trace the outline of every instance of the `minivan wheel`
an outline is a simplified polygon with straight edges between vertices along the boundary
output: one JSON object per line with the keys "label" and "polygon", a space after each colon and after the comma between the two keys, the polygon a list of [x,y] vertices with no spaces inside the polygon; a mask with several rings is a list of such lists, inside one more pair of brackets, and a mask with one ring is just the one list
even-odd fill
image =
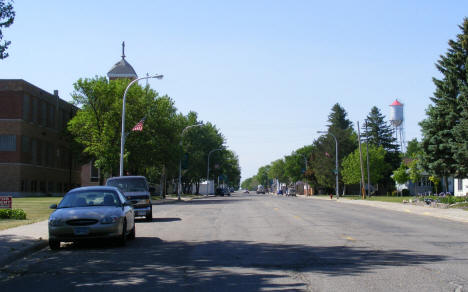
{"label": "minivan wheel", "polygon": [[151,222],[152,222],[152,208],[151,206],[150,210],[146,215],[146,221]]}
{"label": "minivan wheel", "polygon": [[56,250],[60,249],[60,241],[52,239],[49,239],[49,246],[51,250]]}

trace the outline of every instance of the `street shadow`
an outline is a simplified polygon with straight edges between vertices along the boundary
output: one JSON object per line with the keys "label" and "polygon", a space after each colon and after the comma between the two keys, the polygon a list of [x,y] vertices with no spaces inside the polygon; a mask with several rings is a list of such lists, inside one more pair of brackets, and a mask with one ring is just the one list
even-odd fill
{"label": "street shadow", "polygon": [[157,218],[153,217],[151,221],[147,221],[146,218],[135,218],[135,223],[145,223],[162,222],[171,222],[180,221],[183,219],[179,218]]}
{"label": "street shadow", "polygon": [[227,204],[235,203],[246,200],[237,198],[235,199],[228,197],[216,197],[220,199],[196,199],[179,203],[179,204],[186,205],[208,205]]}
{"label": "street shadow", "polygon": [[[341,276],[352,276],[367,273],[378,273],[380,269],[390,269],[394,267],[422,265],[447,260],[446,256],[419,253],[403,249],[393,250],[381,250],[366,248],[343,246],[317,246],[294,244],[259,243],[246,241],[223,241],[189,242],[181,241],[167,242],[158,238],[138,237],[123,247],[116,247],[105,245],[101,242],[64,245],[59,251],[43,250],[40,261],[30,262],[29,274],[41,273],[41,281],[48,282],[68,290],[88,290],[111,291],[118,289],[141,291],[236,291],[240,290],[249,291],[269,290],[292,291],[302,291],[307,289],[306,283],[302,282],[301,277],[290,277],[290,273],[315,273],[332,277]],[[4,287],[21,289],[27,283],[32,284],[33,277],[29,278],[25,275],[4,283]]]}
{"label": "street shadow", "polygon": [[153,218],[153,222],[171,222],[180,221],[183,219],[179,218]]}

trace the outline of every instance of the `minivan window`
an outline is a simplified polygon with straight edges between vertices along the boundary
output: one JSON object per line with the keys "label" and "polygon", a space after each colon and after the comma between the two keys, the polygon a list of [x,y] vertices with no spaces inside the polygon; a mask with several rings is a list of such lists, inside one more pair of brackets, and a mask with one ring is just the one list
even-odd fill
{"label": "minivan window", "polygon": [[113,186],[118,188],[124,192],[145,192],[147,191],[147,187],[146,182],[144,179],[140,178],[136,178],[132,179],[116,179],[108,180],[107,183],[108,186]]}

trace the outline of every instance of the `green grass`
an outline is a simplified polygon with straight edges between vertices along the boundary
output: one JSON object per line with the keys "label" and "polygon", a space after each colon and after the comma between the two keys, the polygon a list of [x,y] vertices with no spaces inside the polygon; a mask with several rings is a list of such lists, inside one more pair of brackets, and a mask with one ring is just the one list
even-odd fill
{"label": "green grass", "polygon": [[466,203],[459,203],[455,205],[451,206],[451,208],[457,208],[462,209],[466,211],[468,211],[468,202]]}
{"label": "green grass", "polygon": [[23,209],[26,213],[26,220],[4,219],[0,219],[0,230],[4,230],[10,228],[22,225],[30,224],[48,219],[49,215],[53,210],[48,208],[52,204],[56,204],[63,198],[59,197],[30,197],[26,198],[13,198],[12,205],[12,209]]}
{"label": "green grass", "polygon": [[[372,197],[368,197],[364,200],[370,201],[374,201],[389,202],[401,203],[405,200],[407,201],[415,197],[407,196],[400,197],[402,196],[370,196]],[[347,196],[343,197],[346,198],[356,200],[360,200],[362,199],[361,196],[354,195],[356,196]]]}

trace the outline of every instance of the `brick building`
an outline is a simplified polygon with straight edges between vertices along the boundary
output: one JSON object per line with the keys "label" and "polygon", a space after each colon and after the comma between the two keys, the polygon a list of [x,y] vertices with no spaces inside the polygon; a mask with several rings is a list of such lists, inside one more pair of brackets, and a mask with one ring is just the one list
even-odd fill
{"label": "brick building", "polygon": [[62,194],[71,187],[80,185],[80,168],[77,157],[73,157],[68,138],[63,134],[67,123],[77,110],[73,105],[59,98],[58,91],[51,94],[21,79],[0,79],[0,194],[18,196],[25,196],[51,194]]}

